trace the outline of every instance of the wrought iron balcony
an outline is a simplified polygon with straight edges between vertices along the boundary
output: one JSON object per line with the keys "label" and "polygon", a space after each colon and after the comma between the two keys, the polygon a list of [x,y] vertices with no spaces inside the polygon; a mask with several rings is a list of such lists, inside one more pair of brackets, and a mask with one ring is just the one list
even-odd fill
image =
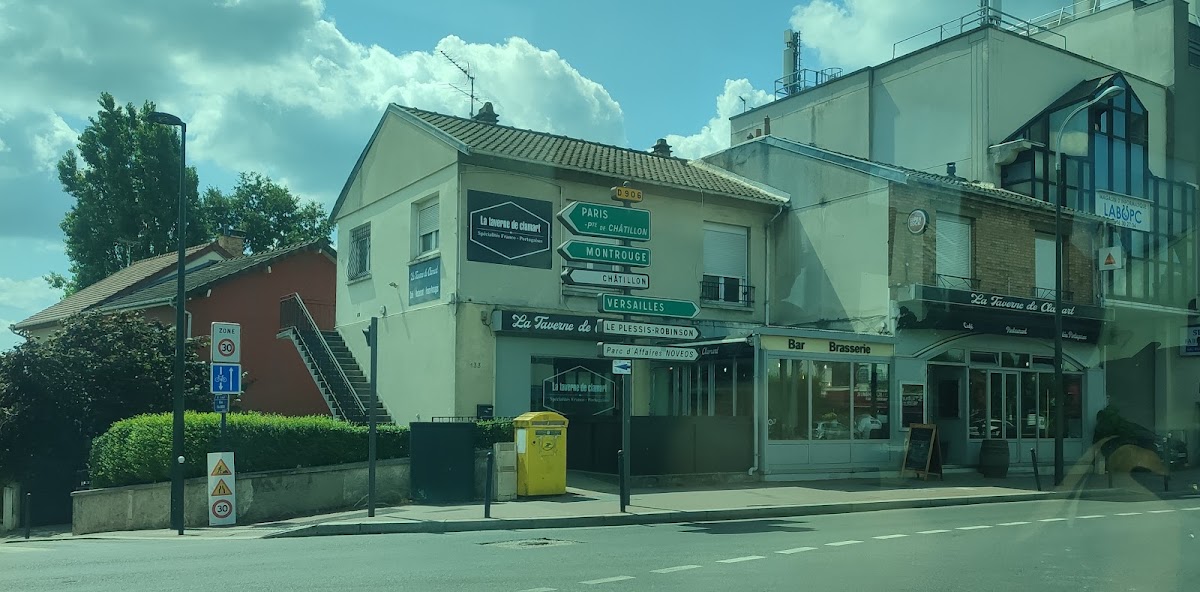
{"label": "wrought iron balcony", "polygon": [[979,290],[980,282],[980,278],[973,278],[954,276],[943,274],[936,274],[936,285],[940,288],[975,291]]}
{"label": "wrought iron balcony", "polygon": [[707,276],[701,282],[701,300],[707,302],[715,302],[746,306],[753,304],[754,287],[746,284],[739,278]]}
{"label": "wrought iron balcony", "polygon": [[[1034,287],[1032,290],[1032,294],[1034,298],[1050,300],[1055,299],[1055,294],[1056,290],[1052,288],[1044,288]],[[1062,297],[1063,300],[1069,302],[1074,302],[1074,293],[1070,290],[1063,290]]]}

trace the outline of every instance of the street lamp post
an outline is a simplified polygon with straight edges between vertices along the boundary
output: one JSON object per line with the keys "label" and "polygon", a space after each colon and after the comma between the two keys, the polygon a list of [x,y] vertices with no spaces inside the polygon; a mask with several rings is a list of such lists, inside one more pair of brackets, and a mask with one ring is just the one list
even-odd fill
{"label": "street lamp post", "polygon": [[178,200],[177,243],[176,337],[175,360],[173,382],[173,431],[172,480],[170,510],[171,528],[176,530],[180,536],[184,534],[184,391],[186,320],[185,272],[186,244],[186,123],[177,116],[163,112],[155,111],[146,115],[148,122],[180,127],[180,176]]}
{"label": "street lamp post", "polygon": [[1106,100],[1123,92],[1122,87],[1110,86],[1090,101],[1076,108],[1067,115],[1057,131],[1055,167],[1056,180],[1055,219],[1055,285],[1054,308],[1054,431],[1055,435],[1054,452],[1054,482],[1056,486],[1062,484],[1065,476],[1064,447],[1065,423],[1065,393],[1063,371],[1063,320],[1062,316],[1063,270],[1062,210],[1067,194],[1066,187],[1065,154],[1062,143],[1066,127],[1075,116],[1097,103]]}

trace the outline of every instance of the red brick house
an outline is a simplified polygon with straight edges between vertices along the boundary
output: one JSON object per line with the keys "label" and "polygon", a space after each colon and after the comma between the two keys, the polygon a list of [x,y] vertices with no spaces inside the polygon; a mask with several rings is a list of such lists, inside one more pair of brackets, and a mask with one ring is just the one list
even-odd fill
{"label": "red brick house", "polygon": [[[240,323],[242,330],[241,339],[244,394],[233,408],[291,415],[330,415],[330,409],[292,343],[278,338],[281,299],[296,294],[305,302],[319,328],[332,330],[337,256],[326,240],[319,240],[259,254],[203,263],[187,269],[185,280],[190,337],[208,336],[212,322]],[[167,325],[174,325],[175,311],[172,305],[177,288],[175,275],[172,271],[124,295],[107,301],[95,309],[104,312],[136,310]]]}

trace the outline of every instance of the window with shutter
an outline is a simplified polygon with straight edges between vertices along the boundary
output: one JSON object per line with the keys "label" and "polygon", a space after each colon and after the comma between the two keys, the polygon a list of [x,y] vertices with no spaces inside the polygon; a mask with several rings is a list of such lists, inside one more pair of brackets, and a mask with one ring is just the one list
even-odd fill
{"label": "window with shutter", "polygon": [[940,286],[958,289],[972,290],[972,225],[970,219],[940,212],[936,221],[936,270]]}
{"label": "window with shutter", "polygon": [[440,208],[437,200],[421,206],[418,210],[417,221],[418,243],[418,256],[437,250],[439,243]]}
{"label": "window with shutter", "polygon": [[703,265],[704,269],[701,294],[703,300],[750,304],[748,284],[748,228],[707,222],[704,226],[703,247]]}

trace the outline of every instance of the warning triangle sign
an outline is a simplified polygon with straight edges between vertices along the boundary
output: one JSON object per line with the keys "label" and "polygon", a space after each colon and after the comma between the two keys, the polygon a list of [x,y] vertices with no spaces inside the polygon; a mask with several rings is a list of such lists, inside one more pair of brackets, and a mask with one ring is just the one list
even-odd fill
{"label": "warning triangle sign", "polygon": [[229,496],[233,493],[223,479],[219,479],[217,484],[210,495],[213,496]]}
{"label": "warning triangle sign", "polygon": [[219,459],[210,476],[227,476],[232,475],[232,473],[224,462],[223,459]]}
{"label": "warning triangle sign", "polygon": [[1115,265],[1116,263],[1115,259],[1111,253],[1109,253],[1106,258],[1104,262],[1105,265]]}

